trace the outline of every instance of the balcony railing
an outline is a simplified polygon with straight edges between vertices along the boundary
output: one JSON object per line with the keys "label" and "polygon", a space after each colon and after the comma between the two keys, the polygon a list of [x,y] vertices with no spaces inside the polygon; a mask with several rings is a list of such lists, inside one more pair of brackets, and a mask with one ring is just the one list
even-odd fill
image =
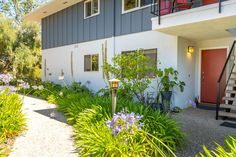
{"label": "balcony railing", "polygon": [[221,13],[222,6],[222,2],[228,0],[152,0],[151,9],[151,13],[156,16],[158,16],[158,20],[159,26],[161,23],[161,16],[177,12],[190,9],[212,4],[217,3],[219,6],[219,13]]}

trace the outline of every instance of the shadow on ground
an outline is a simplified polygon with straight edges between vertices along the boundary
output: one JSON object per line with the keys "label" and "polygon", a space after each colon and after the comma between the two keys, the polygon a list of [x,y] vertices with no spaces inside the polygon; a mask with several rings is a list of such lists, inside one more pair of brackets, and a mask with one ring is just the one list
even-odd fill
{"label": "shadow on ground", "polygon": [[223,119],[215,120],[215,111],[210,109],[201,108],[196,109],[190,108],[183,112],[175,115],[174,116],[177,120],[182,126],[182,128],[186,135],[186,139],[184,147],[182,150],[178,150],[177,155],[179,157],[193,157],[201,151],[203,150],[201,146],[205,145],[209,148],[214,148],[215,146],[215,142],[216,142],[224,146],[225,145],[224,141],[225,137],[230,136],[236,135],[236,121],[231,119],[232,120],[228,119],[224,120]]}
{"label": "shadow on ground", "polygon": [[50,118],[66,124],[68,124],[67,120],[66,119],[62,113],[58,111],[57,110],[56,108],[52,108],[52,109],[35,110],[33,111],[35,112],[48,117]]}

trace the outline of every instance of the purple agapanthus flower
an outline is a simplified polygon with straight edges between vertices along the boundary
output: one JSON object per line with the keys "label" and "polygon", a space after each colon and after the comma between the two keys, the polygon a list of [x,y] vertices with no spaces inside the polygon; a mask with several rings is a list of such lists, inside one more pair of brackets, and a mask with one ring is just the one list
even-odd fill
{"label": "purple agapanthus flower", "polygon": [[11,80],[12,81],[13,80],[13,76],[10,74],[0,74],[0,80],[4,82],[5,84],[9,84]]}
{"label": "purple agapanthus flower", "polygon": [[24,82],[21,82],[18,86],[20,87],[18,88],[29,89],[30,87],[30,85],[26,82],[22,81]]}
{"label": "purple agapanthus flower", "polygon": [[142,115],[138,115],[132,112],[133,113],[127,113],[119,112],[115,114],[114,115],[112,119],[107,121],[106,123],[108,128],[112,129],[112,134],[115,135],[116,135],[121,132],[130,133],[134,133],[136,129],[137,130],[141,130],[144,125],[145,124],[140,122],[140,121],[143,117]]}
{"label": "purple agapanthus flower", "polygon": [[14,93],[18,90],[13,86],[0,86],[0,92],[5,92],[6,91],[10,93]]}

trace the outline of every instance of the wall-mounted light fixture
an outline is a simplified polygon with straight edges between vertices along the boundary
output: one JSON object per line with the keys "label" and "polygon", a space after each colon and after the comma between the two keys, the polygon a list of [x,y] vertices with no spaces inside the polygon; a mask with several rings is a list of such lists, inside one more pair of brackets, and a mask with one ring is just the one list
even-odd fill
{"label": "wall-mounted light fixture", "polygon": [[193,54],[195,50],[194,47],[195,46],[188,46],[187,53],[192,54]]}

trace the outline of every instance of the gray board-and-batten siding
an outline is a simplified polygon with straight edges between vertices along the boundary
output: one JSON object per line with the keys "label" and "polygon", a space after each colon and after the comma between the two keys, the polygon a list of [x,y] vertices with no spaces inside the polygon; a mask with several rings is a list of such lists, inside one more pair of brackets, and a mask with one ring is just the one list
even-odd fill
{"label": "gray board-and-batten siding", "polygon": [[[42,19],[42,48],[47,49],[67,45],[106,38],[134,33],[151,30],[151,18],[154,16],[150,13],[151,11],[150,6],[134,11],[128,13],[122,14],[122,0],[115,0],[115,5],[113,0],[100,0],[100,14],[96,16],[84,19],[84,3],[80,2],[56,13]],[[115,11],[115,16],[113,15]]]}

